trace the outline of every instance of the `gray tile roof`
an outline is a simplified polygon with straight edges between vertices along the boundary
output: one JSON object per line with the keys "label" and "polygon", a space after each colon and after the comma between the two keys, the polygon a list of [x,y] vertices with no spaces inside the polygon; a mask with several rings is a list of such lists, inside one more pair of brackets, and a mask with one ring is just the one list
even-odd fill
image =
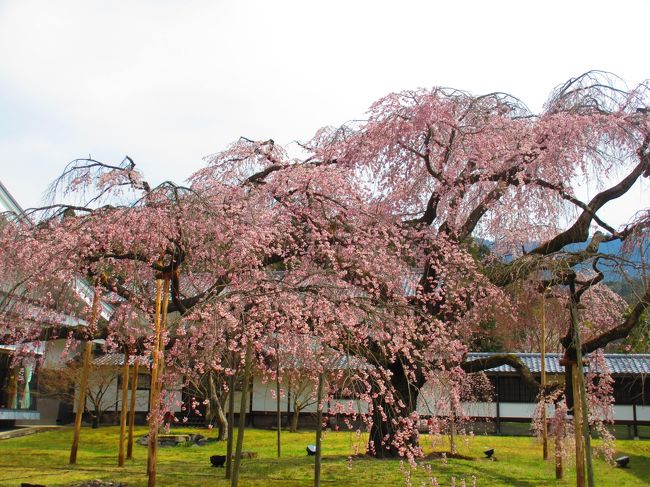
{"label": "gray tile roof", "polygon": [[[611,374],[650,374],[650,354],[605,354],[605,359]],[[510,353],[517,357],[530,369],[532,373],[541,373],[541,353]],[[546,353],[546,369],[548,373],[563,373],[565,368],[559,364],[562,354],[552,353]],[[467,359],[472,360],[501,354],[499,353],[481,353],[476,352],[469,353]],[[489,370],[492,372],[516,372],[513,368],[507,365],[503,365]]]}
{"label": "gray tile roof", "polygon": [[[650,354],[606,354],[605,359],[611,374],[650,374]],[[541,353],[509,353],[520,359],[534,374],[541,372]],[[124,355],[120,353],[110,353],[99,356],[93,360],[93,365],[104,366],[122,366],[124,361]],[[555,374],[564,373],[564,367],[559,364],[562,354],[548,353],[546,357],[546,367],[547,373]],[[352,357],[339,356],[335,358],[331,366],[337,368],[361,367],[362,362]],[[475,352],[468,354],[467,360],[473,360],[502,354],[500,353]],[[490,372],[515,373],[514,369],[508,365],[503,365],[489,370]],[[129,356],[129,365],[134,365],[136,359],[143,357]]]}
{"label": "gray tile roof", "polygon": [[[124,363],[124,354],[120,353],[107,353],[99,356],[92,361],[93,365],[98,366],[122,366]],[[131,355],[129,358],[129,365],[134,365],[137,358],[142,366],[143,363],[143,359],[141,356],[137,356]],[[147,358],[146,364],[149,365],[149,361]]]}

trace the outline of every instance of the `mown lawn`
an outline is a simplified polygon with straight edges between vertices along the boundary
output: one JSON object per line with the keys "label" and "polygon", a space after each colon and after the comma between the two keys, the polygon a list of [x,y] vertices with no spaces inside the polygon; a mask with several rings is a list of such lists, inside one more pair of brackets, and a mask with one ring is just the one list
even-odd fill
{"label": "mown lawn", "polygon": [[[69,446],[73,430],[66,428],[14,439],[0,441],[0,486],[18,486],[22,482],[38,483],[50,486],[60,486],[85,480],[100,479],[124,482],[131,486],[146,485],[146,447],[134,444],[134,459],[123,468],[116,467],[118,427],[105,427],[95,430],[83,428],[77,466],[68,466]],[[413,486],[420,486],[422,480],[429,482],[428,466],[442,487],[451,485],[451,478],[455,477],[458,486],[464,477],[469,487],[475,475],[479,486],[529,486],[574,485],[574,469],[568,466],[564,482],[555,482],[553,463],[541,461],[541,446],[530,437],[478,436],[466,442],[459,442],[459,453],[472,459],[438,459],[420,462],[421,467],[412,472]],[[312,484],[313,457],[306,457],[305,446],[314,442],[314,432],[283,433],[283,457],[278,460],[275,454],[275,431],[248,429],[245,436],[245,450],[258,452],[258,459],[243,460],[240,486],[307,486]],[[337,486],[387,486],[404,485],[404,466],[399,460],[376,460],[357,456],[349,463],[348,456],[353,454],[356,442],[363,449],[364,438],[349,432],[327,432],[324,441],[323,484]],[[225,443],[214,443],[204,447],[168,447],[159,449],[159,486],[224,486],[229,484],[223,480],[224,470],[210,467],[209,455],[225,453]],[[630,469],[616,469],[599,460],[595,461],[596,486],[646,486],[650,484],[650,440],[618,440],[617,453],[631,456]],[[495,447],[497,461],[486,460],[481,451],[487,447]],[[173,433],[197,433],[206,434],[206,430],[178,428]],[[428,454],[433,450],[425,436],[425,449]],[[448,445],[436,445],[436,451],[448,450]],[[138,436],[146,433],[146,428],[137,429]]]}

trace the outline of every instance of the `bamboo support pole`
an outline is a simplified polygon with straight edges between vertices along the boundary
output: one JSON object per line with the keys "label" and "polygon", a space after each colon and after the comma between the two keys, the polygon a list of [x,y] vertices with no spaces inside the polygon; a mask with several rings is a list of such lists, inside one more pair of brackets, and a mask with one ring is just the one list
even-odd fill
{"label": "bamboo support pole", "polygon": [[82,372],[79,388],[79,393],[74,427],[73,440],[71,448],[69,463],[72,464],[76,464],[80,433],[82,419],[85,408],[86,392],[88,381],[88,375],[93,345],[91,341],[87,341],[85,345],[85,350],[83,359]]}
{"label": "bamboo support pole", "polygon": [[131,385],[131,393],[129,409],[130,412],[129,417],[128,433],[127,454],[127,459],[133,459],[133,446],[134,426],[136,402],[137,387],[138,381],[138,375],[139,363],[136,359],[134,366],[133,373],[133,377]]}
{"label": "bamboo support pole", "polygon": [[240,407],[236,449],[235,453],[234,462],[232,466],[231,477],[231,487],[238,487],[238,482],[244,435],[248,394],[248,387],[250,379],[250,374],[252,362],[252,345],[249,339],[246,347],[246,351],[244,367],[244,373]]}
{"label": "bamboo support pole", "polygon": [[123,468],[125,460],[125,451],[126,429],[127,421],[129,381],[129,362],[130,358],[128,353],[125,349],[124,357],[124,361],[122,375],[121,413],[120,422],[119,450],[118,457],[118,466]]}

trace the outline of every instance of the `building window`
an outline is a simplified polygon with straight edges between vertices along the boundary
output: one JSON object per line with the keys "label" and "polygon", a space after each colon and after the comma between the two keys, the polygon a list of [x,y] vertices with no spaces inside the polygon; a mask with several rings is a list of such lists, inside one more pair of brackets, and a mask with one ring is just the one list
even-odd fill
{"label": "building window", "polygon": [[494,384],[498,379],[498,386],[495,387],[495,391],[498,395],[498,401],[501,402],[526,403],[536,403],[539,391],[534,388],[517,376],[497,376],[493,382]]}
{"label": "building window", "polygon": [[[138,375],[137,390],[150,390],[151,378],[149,374],[143,373],[139,373]],[[122,386],[122,376],[120,373],[118,376],[118,381],[117,386],[120,390]],[[129,382],[127,387],[130,389],[132,386],[131,379],[132,381],[132,376],[130,373],[129,378]]]}

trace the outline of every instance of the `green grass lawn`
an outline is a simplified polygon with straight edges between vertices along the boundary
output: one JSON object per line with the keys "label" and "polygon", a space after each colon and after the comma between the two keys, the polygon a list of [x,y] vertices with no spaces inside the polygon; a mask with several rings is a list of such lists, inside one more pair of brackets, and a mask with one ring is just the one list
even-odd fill
{"label": "green grass lawn", "polygon": [[[0,486],[18,486],[22,482],[38,483],[50,486],[59,486],[91,479],[101,479],[124,482],[131,486],[146,485],[146,447],[134,444],[134,459],[123,468],[116,467],[118,427],[105,427],[95,430],[83,428],[77,466],[68,466],[68,460],[72,429],[66,428],[14,439],[0,441]],[[413,485],[419,487],[422,480],[428,480],[427,465],[441,486],[450,486],[452,476],[459,482],[464,478],[470,487],[472,476],[476,476],[478,486],[528,486],[575,485],[574,469],[568,466],[564,482],[555,482],[553,462],[542,462],[540,445],[530,437],[478,436],[466,442],[459,441],[459,453],[472,459],[458,459],[421,461],[420,467],[412,473]],[[245,450],[258,452],[258,459],[243,460],[240,478],[241,486],[306,486],[312,484],[313,457],[306,457],[305,446],[314,442],[314,432],[283,433],[282,458],[276,458],[275,431],[248,429],[245,436]],[[335,486],[385,486],[404,485],[403,464],[398,460],[377,460],[356,456],[349,465],[348,459],[358,442],[362,453],[364,438],[349,432],[327,432],[324,439],[323,484]],[[168,447],[159,449],[158,485],[173,486],[229,486],[223,479],[224,469],[210,467],[209,455],[225,453],[226,443],[213,443],[203,447]],[[615,469],[600,460],[595,461],[596,486],[646,486],[650,484],[650,441],[618,440],[617,453],[631,456],[630,469]],[[496,462],[484,458],[482,450],[488,446],[496,448]],[[173,433],[199,433],[206,434],[206,430],[178,428]],[[433,450],[426,436],[422,440],[427,454]],[[437,445],[435,451],[448,450],[448,445]],[[137,428],[138,435],[145,434],[147,428]]]}

